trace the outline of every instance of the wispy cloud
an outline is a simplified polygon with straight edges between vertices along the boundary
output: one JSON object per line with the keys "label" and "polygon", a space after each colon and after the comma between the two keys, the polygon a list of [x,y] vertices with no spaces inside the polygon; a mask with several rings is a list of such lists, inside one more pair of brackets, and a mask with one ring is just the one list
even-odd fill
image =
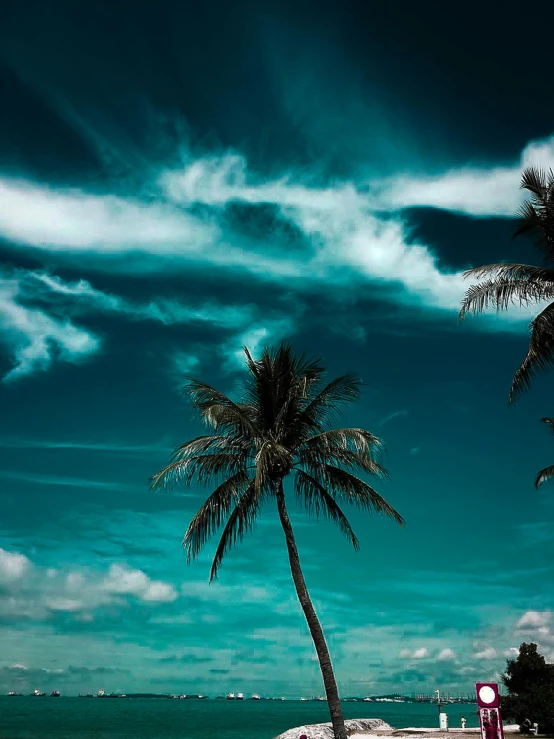
{"label": "wispy cloud", "polygon": [[[389,212],[420,204],[481,215],[511,214],[518,196],[518,181],[521,164],[544,154],[551,156],[552,144],[548,142],[528,145],[520,162],[512,168],[465,168],[434,176],[400,176],[383,182],[339,181],[319,183],[293,172],[269,180],[251,171],[245,158],[235,153],[195,158],[190,155],[181,168],[161,172],[154,187],[157,199],[145,201],[75,190],[53,190],[38,183],[0,180],[0,234],[19,243],[53,253],[75,262],[85,250],[96,267],[127,271],[183,269],[190,263],[246,272],[260,278],[298,286],[356,286],[360,289],[374,281],[388,286],[387,299],[455,311],[466,288],[461,273],[446,268],[426,244],[413,242],[403,215]],[[237,203],[252,211],[271,208],[273,215],[258,238],[246,233],[244,217],[236,208]],[[131,255],[135,258],[114,263],[113,254]],[[150,310],[171,317],[172,309],[159,307]],[[297,240],[290,241],[290,229],[299,235]]]}
{"label": "wispy cloud", "polygon": [[[138,303],[96,289],[86,279],[68,283],[55,275],[43,271],[5,270],[0,273],[0,339],[11,349],[15,366],[3,380],[13,380],[48,368],[56,360],[76,362],[99,351],[102,342],[89,330],[74,323],[81,318],[98,314],[118,316],[125,320],[138,321],[152,321],[166,325],[206,324],[235,336],[245,331],[255,332],[260,319],[258,309],[252,304],[223,305],[214,301],[204,301],[196,305],[187,305],[175,300],[156,298],[147,303]],[[198,357],[187,355],[188,369],[198,363]],[[175,355],[179,370],[183,369],[184,354]],[[271,319],[267,325],[278,325],[285,319]],[[241,342],[241,338],[233,340],[233,347]],[[292,329],[291,321],[287,319],[287,329]],[[258,331],[267,330],[259,326]]]}
{"label": "wispy cloud", "polygon": [[[347,290],[361,296],[370,284],[383,286],[381,299],[455,313],[467,286],[461,272],[449,269],[425,243],[414,241],[401,210],[415,205],[441,208],[474,216],[512,216],[521,197],[518,187],[521,168],[531,163],[554,164],[554,138],[528,144],[514,166],[468,166],[436,174],[401,175],[377,182],[355,180],[322,182],[291,171],[270,179],[250,170],[246,158],[236,153],[197,157],[188,154],[181,167],[163,171],[148,185],[149,199],[52,187],[39,183],[0,177],[0,236],[20,246],[55,255],[57,259],[80,265],[86,253],[89,266],[123,273],[181,271],[193,264],[220,270],[233,280],[239,272],[295,290]],[[86,280],[69,283],[48,272],[4,271],[0,278],[0,333],[13,358],[14,366],[5,379],[12,380],[49,367],[56,360],[78,362],[98,352],[102,343],[92,330],[76,324],[76,318],[99,313],[169,325],[203,322],[237,334],[233,352],[239,339],[256,345],[291,332],[283,317],[261,316],[252,304],[221,305],[215,301],[194,305],[158,296],[143,304],[99,290]],[[478,321],[477,327],[488,331],[518,325],[532,314],[519,308],[497,320]],[[256,234],[248,229],[249,217],[264,212],[264,228]]]}
{"label": "wispy cloud", "polygon": [[124,483],[120,483],[113,481],[108,481],[94,480],[86,478],[76,478],[68,476],[4,470],[0,470],[0,478],[8,480],[12,480],[42,485],[97,489],[136,492],[137,487]]}
{"label": "wispy cloud", "polygon": [[100,339],[89,330],[75,326],[69,318],[56,317],[41,308],[25,306],[20,299],[20,287],[18,279],[5,277],[0,274],[0,336],[9,349],[14,361],[14,368],[4,377],[4,381],[11,381],[30,374],[36,371],[48,369],[55,359],[71,362],[81,361],[97,351],[100,345]]}
{"label": "wispy cloud", "polygon": [[[69,302],[63,307],[72,314],[83,314],[95,312],[118,314],[130,319],[139,321],[150,320],[167,325],[197,323],[206,323],[225,328],[237,328],[251,322],[255,315],[255,307],[251,305],[221,305],[214,302],[204,302],[196,306],[188,305],[172,300],[157,298],[145,304],[132,302],[116,295],[106,293],[94,288],[88,281],[82,280],[72,283],[63,282],[59,277],[42,272],[22,273],[20,284],[24,296],[26,288],[28,297],[35,299],[45,298],[50,304],[56,304],[56,298],[68,298]],[[44,292],[37,290],[37,286],[46,288]]]}
{"label": "wispy cloud", "polygon": [[68,451],[72,450],[130,456],[147,454],[151,453],[157,456],[162,452],[167,452],[171,450],[171,446],[167,441],[161,440],[152,444],[131,444],[120,442],[101,442],[81,440],[68,440],[28,439],[9,437],[2,437],[0,441],[0,447],[11,449],[59,450]]}
{"label": "wispy cloud", "polygon": [[524,149],[519,160],[510,166],[482,166],[469,165],[433,175],[422,174],[397,176],[389,178],[380,183],[371,183],[374,206],[387,210],[414,207],[433,207],[476,217],[513,217],[522,201],[522,193],[519,189],[521,174],[526,167],[535,166],[546,169],[554,166],[554,136],[543,140],[530,142]]}
{"label": "wispy cloud", "polygon": [[408,415],[408,410],[400,410],[392,412],[386,416],[380,421],[379,420],[378,426],[381,427],[387,423],[397,418],[404,417]]}

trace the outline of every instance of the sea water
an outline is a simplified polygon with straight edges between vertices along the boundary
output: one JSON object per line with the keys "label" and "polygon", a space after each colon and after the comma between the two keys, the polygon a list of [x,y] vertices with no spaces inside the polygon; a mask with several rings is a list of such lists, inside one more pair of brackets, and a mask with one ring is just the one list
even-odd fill
{"label": "sea water", "polygon": [[[10,697],[1,696],[0,701],[0,739],[269,739],[295,726],[329,721],[327,706],[325,702],[273,701],[182,700],[133,698],[111,699],[60,697],[62,698]],[[380,718],[398,729],[412,726],[427,727],[438,726],[437,707],[430,704],[343,702],[344,718]],[[446,708],[450,726],[460,726],[461,715],[466,717],[468,726],[476,726],[478,722],[475,705],[452,705]]]}

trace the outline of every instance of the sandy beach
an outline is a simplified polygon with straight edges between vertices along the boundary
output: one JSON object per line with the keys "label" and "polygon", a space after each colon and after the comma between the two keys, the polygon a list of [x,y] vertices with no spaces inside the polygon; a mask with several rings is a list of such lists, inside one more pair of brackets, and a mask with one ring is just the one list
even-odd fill
{"label": "sandy beach", "polygon": [[[408,727],[400,729],[396,729],[380,719],[352,719],[345,722],[348,735],[357,739],[397,739],[404,736],[413,739],[428,739],[429,735],[433,735],[433,739],[451,739],[453,734],[473,737],[480,734],[480,729],[476,727],[462,729],[457,727],[445,731],[439,728],[419,727]],[[274,739],[297,739],[304,734],[307,739],[334,739],[331,723],[323,723],[296,727],[288,730]],[[515,734],[519,732],[519,726],[514,724],[504,726],[504,734]]]}

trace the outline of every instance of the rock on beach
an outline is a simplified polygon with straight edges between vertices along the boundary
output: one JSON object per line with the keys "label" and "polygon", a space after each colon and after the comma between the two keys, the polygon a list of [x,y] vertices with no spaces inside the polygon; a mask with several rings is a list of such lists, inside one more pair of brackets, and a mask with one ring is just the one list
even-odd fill
{"label": "rock on beach", "polygon": [[[274,739],[297,739],[304,734],[309,739],[334,739],[332,724],[328,723],[315,724],[289,729]],[[349,735],[366,734],[376,732],[393,732],[395,729],[381,719],[350,719],[345,721],[346,728]]]}

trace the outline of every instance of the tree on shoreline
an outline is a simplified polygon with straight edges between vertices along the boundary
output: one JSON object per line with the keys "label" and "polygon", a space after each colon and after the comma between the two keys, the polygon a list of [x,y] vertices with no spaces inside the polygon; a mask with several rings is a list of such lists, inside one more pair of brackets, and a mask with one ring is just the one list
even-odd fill
{"label": "tree on shoreline", "polygon": [[386,515],[403,526],[403,518],[379,494],[355,473],[360,472],[380,478],[388,475],[378,460],[382,442],[366,430],[357,428],[332,428],[333,420],[342,406],[359,399],[361,382],[348,373],[323,385],[324,366],[318,361],[295,355],[288,344],[283,343],[275,350],[264,349],[260,359],[254,360],[246,348],[246,381],[242,400],[237,402],[203,382],[191,379],[184,389],[200,419],[213,431],[212,435],[198,437],[176,448],[171,463],[151,478],[151,489],[169,489],[179,483],[190,485],[193,481],[215,488],[190,523],[182,543],[189,563],[196,558],[209,539],[223,525],[223,530],[212,564],[209,581],[215,579],[225,554],[252,529],[264,503],[275,504],[285,537],[292,579],[316,649],[336,739],[347,738],[340,699],[328,646],[304,579],[295,538],[288,511],[284,480],[291,477],[297,501],[312,515],[334,521],[356,550],[360,544],[339,504],[347,503],[366,511]]}
{"label": "tree on shoreline", "polygon": [[[524,234],[534,237],[535,244],[543,254],[544,266],[540,267],[524,264],[492,264],[471,269],[464,274],[466,278],[476,278],[481,281],[468,289],[461,305],[459,319],[463,320],[468,314],[481,313],[489,307],[495,307],[499,311],[505,310],[513,304],[524,306],[535,305],[554,300],[554,173],[551,169],[548,173],[533,167],[524,170],[520,187],[530,193],[530,200],[523,205],[519,213],[519,225],[513,237]],[[554,302],[549,302],[533,320],[530,324],[531,335],[527,354],[514,376],[509,395],[509,401],[513,403],[523,391],[528,390],[535,373],[554,365]]]}
{"label": "tree on shoreline", "polygon": [[522,643],[519,650],[519,654],[516,659],[508,660],[506,671],[502,678],[504,684],[508,690],[508,695],[501,698],[501,708],[504,719],[515,720],[518,724],[528,718],[539,725],[539,731],[542,733],[554,731],[554,665],[547,663],[542,655],[538,653],[537,645],[533,643]]}

